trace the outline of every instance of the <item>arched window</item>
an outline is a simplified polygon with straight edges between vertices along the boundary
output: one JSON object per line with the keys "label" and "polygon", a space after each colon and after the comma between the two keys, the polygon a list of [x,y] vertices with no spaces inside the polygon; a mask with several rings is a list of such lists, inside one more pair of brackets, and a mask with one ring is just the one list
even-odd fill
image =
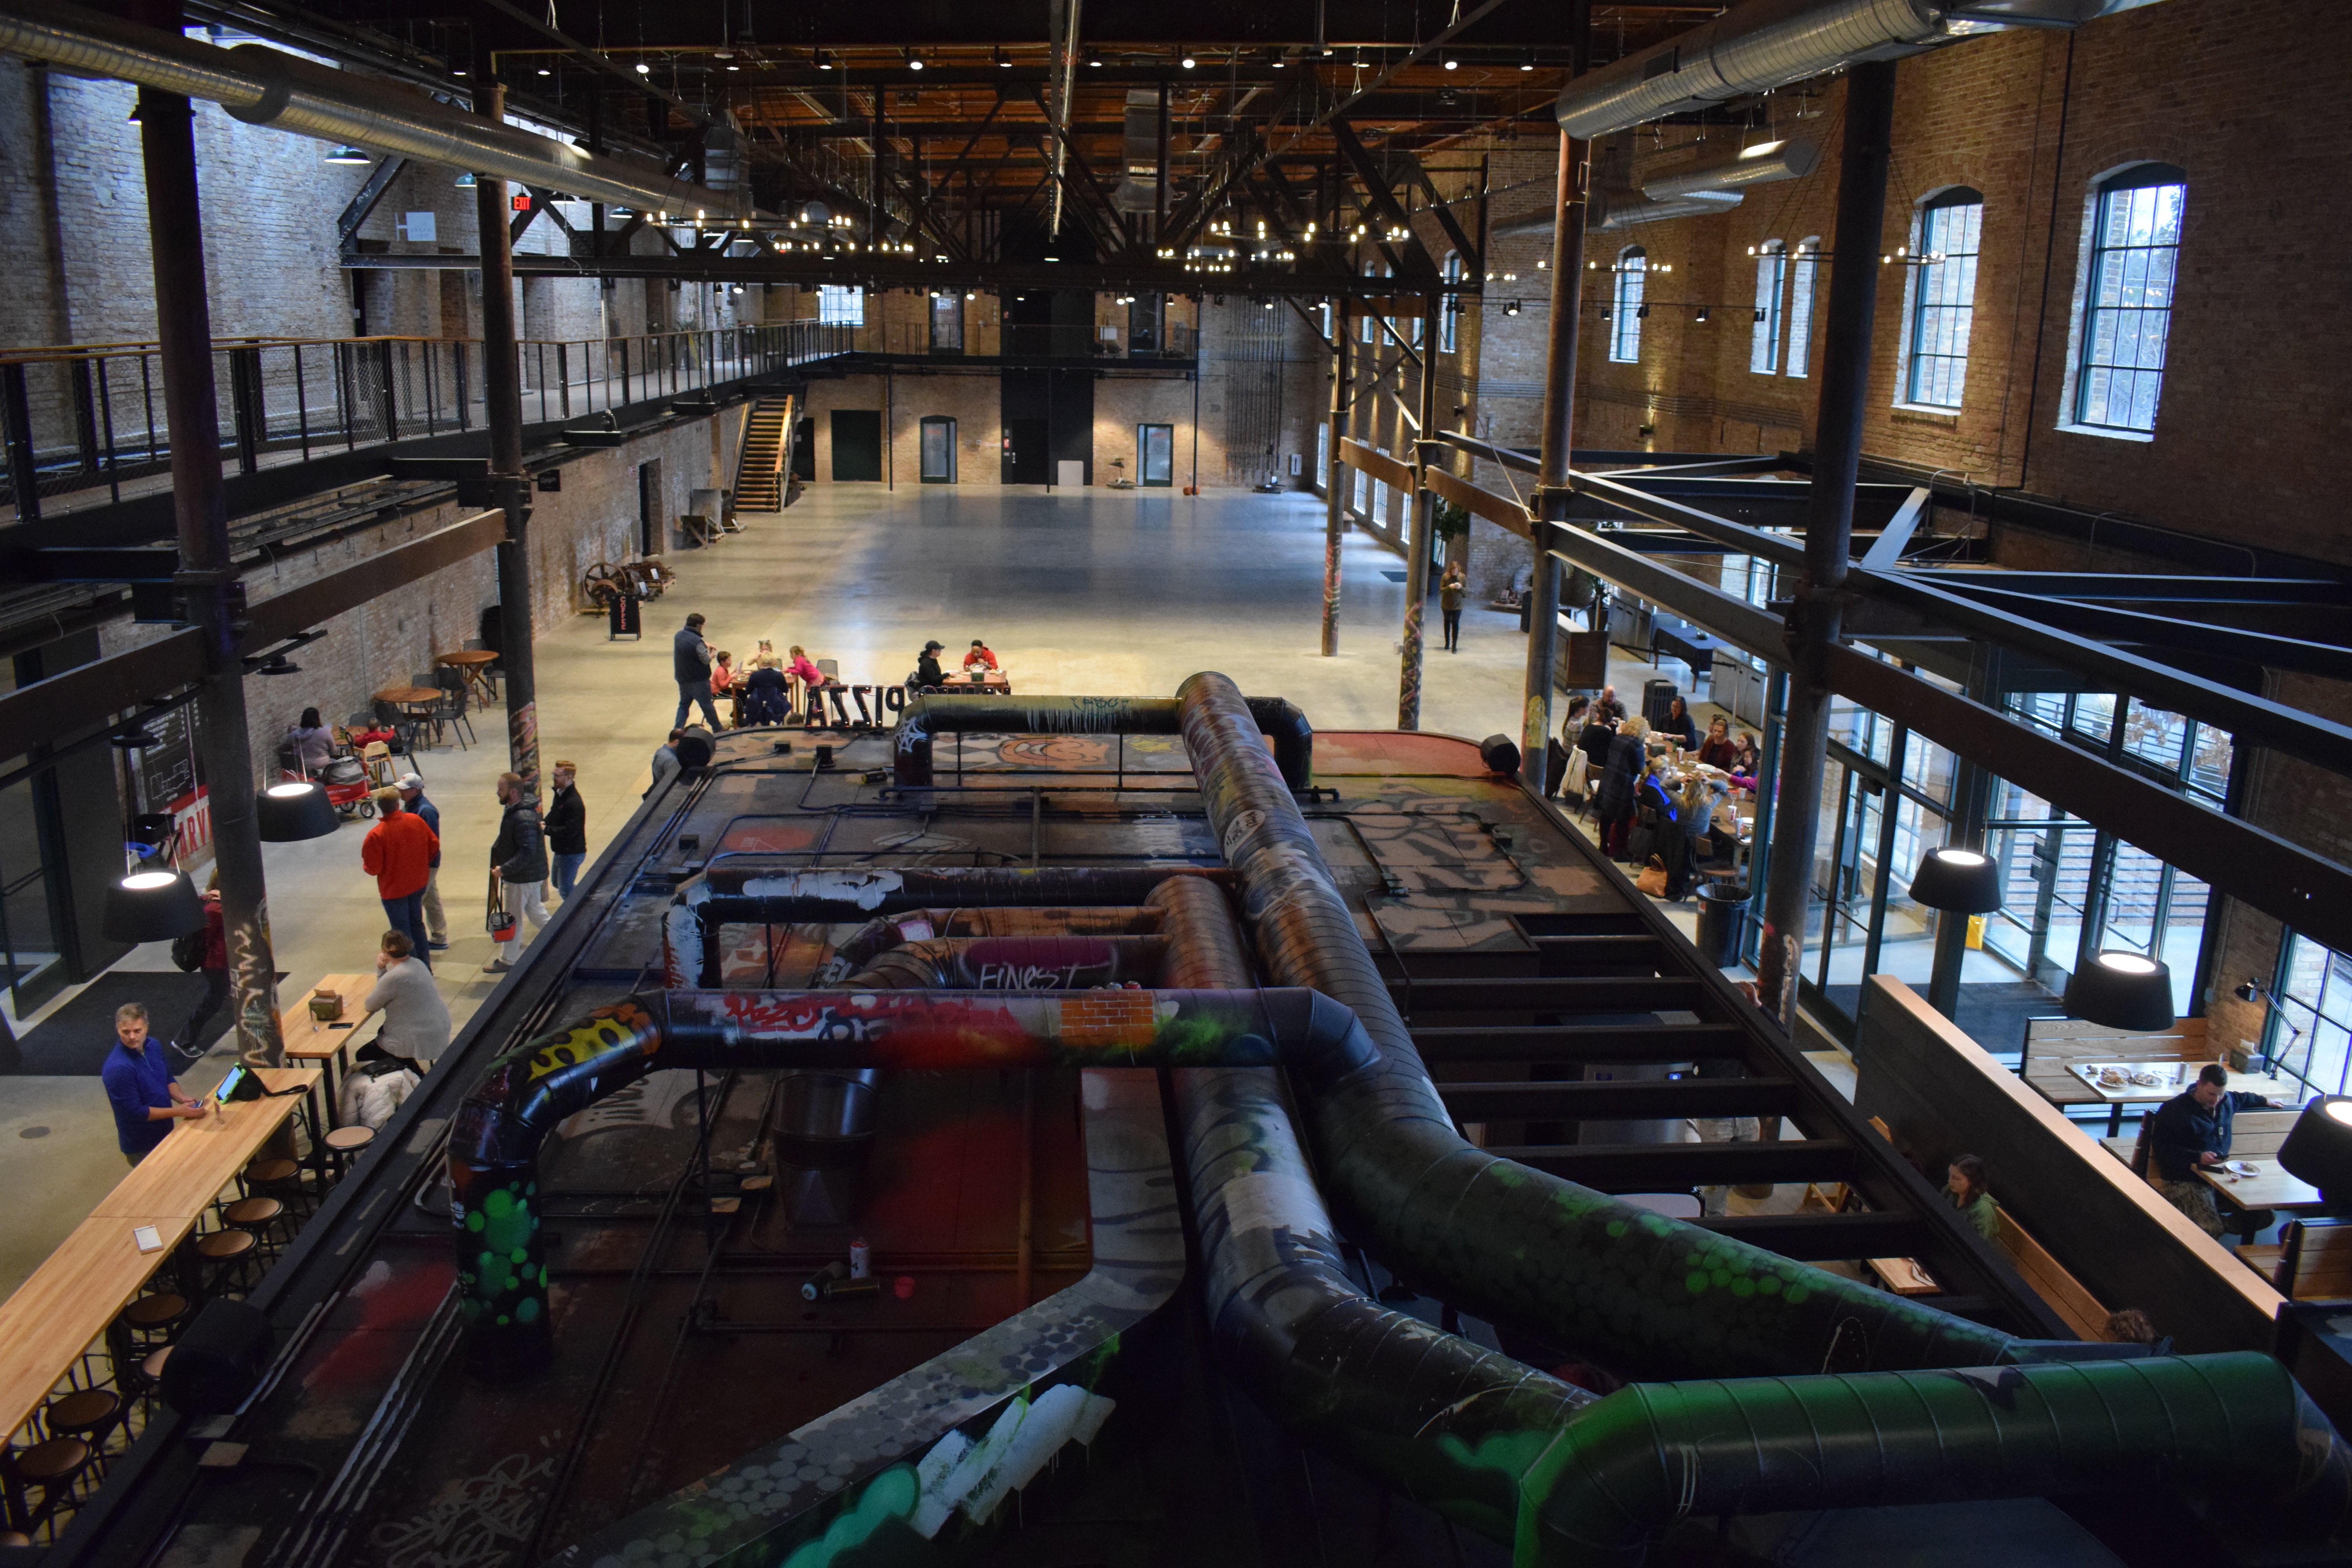
{"label": "arched window", "polygon": [[1757,247],[1757,278],[1751,343],[1751,373],[1775,374],[1779,365],[1782,286],[1786,264],[1784,242],[1774,238]]}
{"label": "arched window", "polygon": [[1793,377],[1806,377],[1809,373],[1809,352],[1822,241],[1816,236],[1801,240],[1790,263],[1788,316],[1788,344],[1785,374]]}
{"label": "arched window", "polygon": [[1439,321],[1439,351],[1450,354],[1458,352],[1458,322],[1462,309],[1461,295],[1452,289],[1461,282],[1464,273],[1464,263],[1459,252],[1448,252],[1442,266],[1443,280],[1450,288],[1442,300]]}
{"label": "arched window", "polygon": [[1942,192],[1922,205],[1916,219],[1911,300],[1904,401],[1913,405],[1958,409],[1963,402],[1984,201],[1979,193],[1963,185]]}
{"label": "arched window", "polygon": [[1610,359],[1619,363],[1637,363],[1639,355],[1642,318],[1646,314],[1643,295],[1646,269],[1646,250],[1635,245],[1621,251],[1614,269]]}
{"label": "arched window", "polygon": [[2100,182],[2093,205],[2094,233],[2085,282],[2073,413],[2075,425],[2095,428],[2153,432],[2175,289],[2186,184],[2185,172],[2171,165],[2147,163],[2129,167]]}

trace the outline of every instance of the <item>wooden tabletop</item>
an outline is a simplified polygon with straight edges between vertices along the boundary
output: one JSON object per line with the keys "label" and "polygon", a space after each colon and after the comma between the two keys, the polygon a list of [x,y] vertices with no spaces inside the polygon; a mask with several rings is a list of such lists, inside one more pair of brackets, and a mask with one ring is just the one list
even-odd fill
{"label": "wooden tabletop", "polygon": [[[174,1121],[171,1133],[93,1209],[92,1217],[114,1219],[163,1215],[194,1217],[201,1214],[282,1126],[302,1100],[299,1093],[280,1096],[232,1102],[202,1118]],[[265,1089],[275,1091],[307,1089],[312,1079],[312,1068],[262,1068],[257,1075]]]}
{"label": "wooden tabletop", "polygon": [[2200,1169],[2197,1174],[2211,1185],[2225,1206],[2243,1210],[2268,1208],[2307,1213],[2325,1207],[2319,1191],[2287,1173],[2276,1162],[2276,1152],[2301,1113],[2299,1109],[2239,1111],[2233,1119],[2230,1160],[2252,1163],[2260,1168],[2252,1177]]}
{"label": "wooden tabletop", "polygon": [[1902,1296],[1924,1296],[1942,1293],[1940,1286],[1911,1258],[1873,1258],[1867,1260],[1870,1269],[1883,1280],[1893,1293]]}
{"label": "wooden tabletop", "polygon": [[437,701],[445,695],[439,689],[415,686],[388,688],[373,693],[374,700],[403,705],[419,704]]}
{"label": "wooden tabletop", "polygon": [[[376,974],[357,973],[327,974],[295,1002],[282,1009],[281,1032],[289,1059],[312,1061],[331,1059],[349,1042],[362,1015],[362,1004],[377,981]],[[314,1021],[309,1007],[310,997],[320,990],[333,991],[344,999],[343,1016],[331,1024]]]}
{"label": "wooden tabletop", "polygon": [[[2094,1104],[2149,1105],[2165,1103],[2193,1085],[2204,1061],[2056,1058],[2046,1061],[2030,1060],[2023,1079],[2048,1101],[2061,1107]],[[2131,1084],[2107,1090],[2086,1080],[2076,1068],[2108,1065],[2153,1068],[2162,1073],[2180,1072],[2179,1081],[2149,1086]],[[2228,1088],[2272,1098],[2295,1095],[2297,1087],[2276,1076],[2231,1072]]]}
{"label": "wooden tabletop", "polygon": [[435,663],[464,668],[486,666],[496,661],[499,656],[496,651],[483,649],[443,653],[436,656]]}
{"label": "wooden tabletop", "polygon": [[[177,1215],[125,1215],[89,1218],[73,1231],[0,1307],[0,1343],[9,1347],[0,1361],[0,1437],[15,1433],[41,1405],[82,1352],[100,1336],[196,1223],[194,1213]],[[142,1254],[132,1236],[139,1226],[154,1226],[163,1246]]]}

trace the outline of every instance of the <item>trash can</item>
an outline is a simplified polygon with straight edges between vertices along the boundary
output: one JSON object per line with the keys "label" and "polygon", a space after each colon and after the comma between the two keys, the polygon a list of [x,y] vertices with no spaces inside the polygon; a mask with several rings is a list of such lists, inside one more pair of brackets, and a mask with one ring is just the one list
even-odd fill
{"label": "trash can", "polygon": [[1727,881],[1706,881],[1697,890],[1698,903],[1695,943],[1704,962],[1719,969],[1735,963],[1749,896],[1746,885]]}
{"label": "trash can", "polygon": [[1664,723],[1670,714],[1672,704],[1678,693],[1676,683],[1662,679],[1652,679],[1643,684],[1641,714],[1654,729]]}

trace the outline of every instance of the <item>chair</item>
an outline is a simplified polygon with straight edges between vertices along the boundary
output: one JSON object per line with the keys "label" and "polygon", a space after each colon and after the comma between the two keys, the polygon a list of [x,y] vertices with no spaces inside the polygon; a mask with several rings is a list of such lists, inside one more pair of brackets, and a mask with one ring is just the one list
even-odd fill
{"label": "chair", "polygon": [[373,1142],[375,1135],[373,1129],[360,1125],[347,1125],[330,1131],[321,1142],[321,1147],[331,1166],[333,1178],[340,1180],[358,1155]]}
{"label": "chair", "polygon": [[438,735],[445,724],[456,731],[462,731],[461,749],[465,749],[474,738],[469,718],[470,696],[464,673],[453,667],[436,667],[428,684],[437,687],[444,695],[426,711]]}
{"label": "chair", "polygon": [[258,1239],[253,1232],[241,1229],[225,1229],[205,1235],[196,1241],[194,1248],[199,1267],[205,1274],[201,1290],[206,1300],[224,1294],[242,1295],[251,1288],[253,1268],[258,1254]]}
{"label": "chair", "polygon": [[372,706],[376,727],[391,729],[400,740],[402,752],[407,755],[412,764],[415,763],[418,749],[416,732],[422,721],[418,717],[388,700],[373,700]]}

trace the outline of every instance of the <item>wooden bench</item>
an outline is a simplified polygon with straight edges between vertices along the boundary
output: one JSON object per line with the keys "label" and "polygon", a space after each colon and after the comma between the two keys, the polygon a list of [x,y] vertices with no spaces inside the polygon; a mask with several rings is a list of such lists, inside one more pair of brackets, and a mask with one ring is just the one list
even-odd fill
{"label": "wooden bench", "polygon": [[2005,1210],[1996,1205],[2000,1223],[1997,1243],[2023,1279],[2080,1337],[2087,1341],[2106,1341],[2109,1310],[2061,1265]]}

